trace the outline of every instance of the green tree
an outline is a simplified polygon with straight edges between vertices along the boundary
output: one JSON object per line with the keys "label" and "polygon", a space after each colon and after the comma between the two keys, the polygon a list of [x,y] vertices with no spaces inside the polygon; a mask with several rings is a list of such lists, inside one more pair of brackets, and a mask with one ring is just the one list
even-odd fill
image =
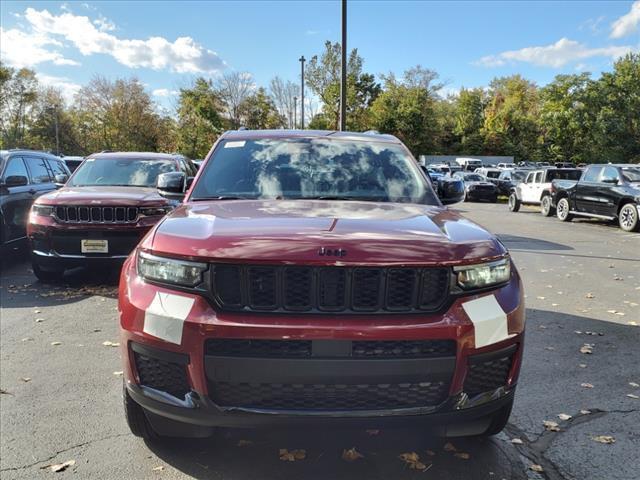
{"label": "green tree", "polygon": [[226,127],[225,122],[222,117],[224,110],[223,102],[209,80],[199,77],[191,87],[181,89],[177,111],[178,115],[177,128],[177,150],[193,159],[203,159],[219,135]]}
{"label": "green tree", "polygon": [[5,148],[25,147],[28,142],[28,134],[33,112],[38,96],[38,83],[34,71],[24,68],[17,70],[0,63],[0,147]]}
{"label": "green tree", "polygon": [[484,123],[484,113],[486,101],[486,96],[484,90],[480,88],[473,89],[462,89],[454,102],[455,115],[453,132],[459,139],[459,143],[460,153],[470,154],[474,154],[478,155],[484,153],[484,143],[482,130]]}
{"label": "green tree", "polygon": [[286,126],[287,120],[284,116],[280,115],[277,110],[273,100],[268,96],[266,90],[261,87],[255,93],[248,97],[240,104],[239,111],[240,116],[243,125],[250,129],[272,129],[283,128]]}

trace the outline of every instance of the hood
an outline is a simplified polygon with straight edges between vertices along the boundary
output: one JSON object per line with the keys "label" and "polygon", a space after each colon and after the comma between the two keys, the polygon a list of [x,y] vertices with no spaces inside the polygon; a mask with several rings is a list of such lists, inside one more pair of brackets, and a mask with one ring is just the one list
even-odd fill
{"label": "hood", "polygon": [[[388,265],[411,264],[448,264],[467,263],[503,256],[506,252],[504,246],[490,233],[451,210],[442,207],[369,202],[258,200],[191,202],[176,209],[158,225],[153,235],[148,236],[142,246],[160,254],[186,256],[198,259],[224,261],[255,261],[332,264],[383,264]],[[346,250],[346,254],[340,258],[323,256],[318,252],[321,248]]]}
{"label": "hood", "polygon": [[168,204],[168,200],[158,194],[156,188],[138,187],[102,186],[87,186],[85,187],[64,187],[39,197],[35,203],[42,204],[71,206],[69,205],[112,206],[154,206]]}

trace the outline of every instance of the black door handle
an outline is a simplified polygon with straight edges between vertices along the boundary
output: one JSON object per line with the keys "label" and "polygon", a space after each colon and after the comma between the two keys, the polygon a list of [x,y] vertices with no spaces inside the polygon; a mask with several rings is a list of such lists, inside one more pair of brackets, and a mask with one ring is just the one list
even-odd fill
{"label": "black door handle", "polygon": [[32,188],[33,189],[28,190],[28,194],[29,192],[32,196],[33,195],[37,193],[37,190],[36,190]]}

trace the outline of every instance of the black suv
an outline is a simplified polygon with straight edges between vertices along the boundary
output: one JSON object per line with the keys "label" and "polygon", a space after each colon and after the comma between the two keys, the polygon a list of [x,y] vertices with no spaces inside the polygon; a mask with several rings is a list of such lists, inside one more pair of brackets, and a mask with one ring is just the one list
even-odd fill
{"label": "black suv", "polygon": [[51,191],[65,183],[70,174],[69,170],[62,159],[44,152],[29,150],[1,150],[0,155],[0,251],[4,252],[26,239],[26,227],[29,213],[32,203],[38,196]]}

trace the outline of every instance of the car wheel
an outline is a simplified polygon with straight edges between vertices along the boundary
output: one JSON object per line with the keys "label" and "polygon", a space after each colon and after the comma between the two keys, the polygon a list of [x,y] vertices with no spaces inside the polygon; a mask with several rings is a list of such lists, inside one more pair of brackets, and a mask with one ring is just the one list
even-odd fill
{"label": "car wheel", "polygon": [[32,263],[32,267],[34,274],[40,282],[45,283],[59,283],[62,281],[64,274],[64,270],[46,270],[36,263]]}
{"label": "car wheel", "polygon": [[572,215],[570,214],[570,210],[569,203],[567,198],[563,198],[558,201],[556,211],[557,218],[564,222],[572,220]]}
{"label": "car wheel", "polygon": [[124,410],[127,423],[133,435],[149,440],[159,439],[159,435],[154,431],[146,417],[143,408],[130,397],[123,380],[123,396]]}
{"label": "car wheel", "polygon": [[493,414],[490,426],[489,425],[488,429],[481,435],[486,437],[495,435],[499,433],[504,429],[508,422],[513,407],[514,399],[512,398],[510,402],[499,410]]}
{"label": "car wheel", "polygon": [[552,216],[555,212],[553,206],[552,208],[551,196],[547,195],[542,198],[541,203],[541,214],[546,217],[548,217]]}
{"label": "car wheel", "polygon": [[640,228],[640,223],[637,204],[630,203],[626,203],[621,209],[618,216],[619,225],[621,229],[625,231],[630,232],[638,231]]}
{"label": "car wheel", "polygon": [[511,193],[508,200],[508,206],[510,211],[513,212],[518,212],[520,208],[521,204],[520,200],[518,199],[516,194],[515,193]]}

